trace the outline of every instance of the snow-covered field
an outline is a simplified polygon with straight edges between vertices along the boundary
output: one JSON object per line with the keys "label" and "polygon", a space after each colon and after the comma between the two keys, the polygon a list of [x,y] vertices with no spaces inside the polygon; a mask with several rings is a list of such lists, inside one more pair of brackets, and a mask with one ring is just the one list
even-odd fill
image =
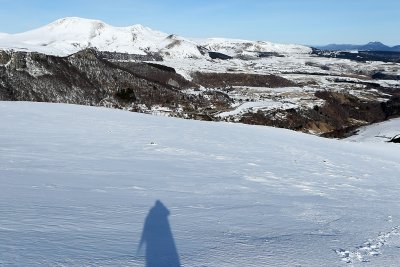
{"label": "snow-covered field", "polygon": [[12,102],[0,102],[0,266],[144,266],[146,256],[142,250],[137,253],[146,215],[158,199],[170,210],[169,222],[182,266],[397,266],[400,261],[400,145],[384,143],[367,143],[330,140],[281,129],[234,124],[202,122],[144,115],[115,110],[59,104]]}

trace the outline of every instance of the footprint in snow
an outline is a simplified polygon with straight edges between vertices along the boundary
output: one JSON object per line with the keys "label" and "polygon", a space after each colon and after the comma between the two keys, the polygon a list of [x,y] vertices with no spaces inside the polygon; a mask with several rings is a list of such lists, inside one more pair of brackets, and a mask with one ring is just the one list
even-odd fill
{"label": "footprint in snow", "polygon": [[354,250],[353,251],[341,249],[335,250],[336,254],[341,257],[343,261],[347,263],[364,262],[370,262],[369,258],[374,256],[378,256],[382,254],[382,247],[386,245],[389,241],[391,239],[395,237],[400,238],[400,226],[392,228],[392,230],[388,232],[383,232],[379,234],[377,238],[368,240]]}

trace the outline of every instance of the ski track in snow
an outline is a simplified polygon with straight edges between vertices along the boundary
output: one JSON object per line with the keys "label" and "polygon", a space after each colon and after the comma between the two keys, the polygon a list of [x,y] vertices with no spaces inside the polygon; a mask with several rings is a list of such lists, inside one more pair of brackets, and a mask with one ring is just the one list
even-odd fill
{"label": "ski track in snow", "polygon": [[0,216],[0,266],[144,266],[145,254],[136,252],[147,213],[157,199],[162,200],[171,212],[169,220],[180,258],[183,266],[349,266],[396,266],[400,259],[400,203],[398,174],[400,170],[400,147],[394,144],[330,140],[281,129],[235,124],[202,122],[144,115],[115,110],[70,105],[16,102],[0,102]]}

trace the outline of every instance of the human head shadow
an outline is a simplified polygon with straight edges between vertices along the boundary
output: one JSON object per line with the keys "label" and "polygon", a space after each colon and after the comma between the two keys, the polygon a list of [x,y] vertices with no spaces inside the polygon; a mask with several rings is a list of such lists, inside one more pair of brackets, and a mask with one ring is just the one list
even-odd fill
{"label": "human head shadow", "polygon": [[142,247],[145,246],[146,263],[146,267],[179,267],[181,266],[177,250],[168,219],[170,212],[161,201],[157,200],[154,206],[150,210],[145,220],[142,234],[138,249],[138,253]]}

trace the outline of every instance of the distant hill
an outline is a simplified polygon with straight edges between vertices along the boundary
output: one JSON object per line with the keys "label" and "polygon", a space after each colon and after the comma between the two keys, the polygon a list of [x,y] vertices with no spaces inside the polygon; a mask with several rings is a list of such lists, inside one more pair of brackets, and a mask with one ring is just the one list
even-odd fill
{"label": "distant hill", "polygon": [[400,52],[400,45],[399,45],[392,47],[392,50],[396,52]]}
{"label": "distant hill", "polygon": [[343,44],[331,44],[324,46],[317,46],[316,48],[323,50],[340,51],[358,50],[361,51],[383,51],[400,52],[400,45],[395,46],[391,47],[384,44],[380,42],[370,42],[370,43],[363,45]]}

